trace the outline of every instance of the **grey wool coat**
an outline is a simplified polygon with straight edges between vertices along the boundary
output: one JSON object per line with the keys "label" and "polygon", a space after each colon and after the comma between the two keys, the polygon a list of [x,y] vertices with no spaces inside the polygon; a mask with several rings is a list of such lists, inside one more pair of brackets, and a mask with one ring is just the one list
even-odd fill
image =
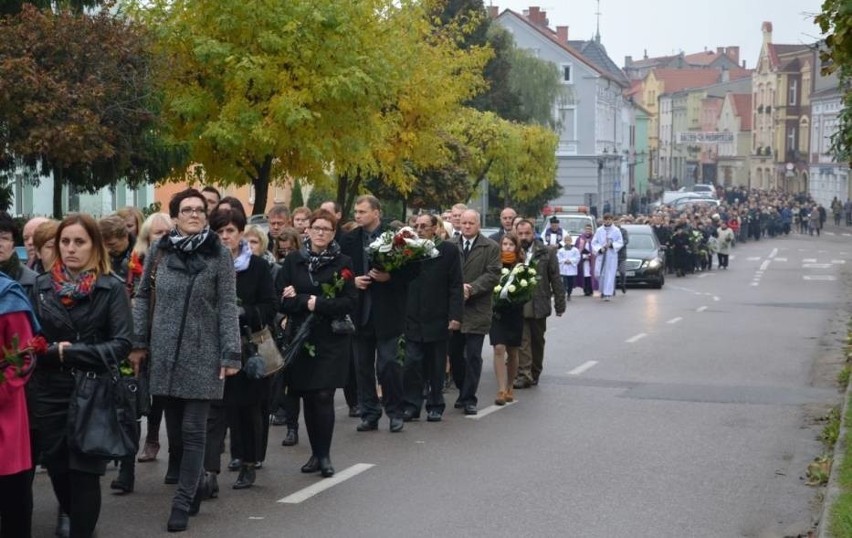
{"label": "grey wool coat", "polygon": [[488,334],[491,326],[492,316],[492,298],[494,287],[499,283],[502,266],[501,262],[499,245],[494,241],[483,235],[479,234],[475,239],[470,252],[466,258],[463,254],[463,238],[459,237],[452,240],[458,246],[462,261],[463,283],[472,285],[472,294],[464,303],[463,319],[461,333]]}
{"label": "grey wool coat", "polygon": [[167,235],[153,246],[147,257],[133,306],[134,349],[148,349],[148,369],[151,395],[185,399],[214,400],[223,398],[224,381],[219,379],[220,367],[241,368],[241,346],[236,289],[236,276],[231,255],[212,231],[203,243],[190,254],[174,250]]}

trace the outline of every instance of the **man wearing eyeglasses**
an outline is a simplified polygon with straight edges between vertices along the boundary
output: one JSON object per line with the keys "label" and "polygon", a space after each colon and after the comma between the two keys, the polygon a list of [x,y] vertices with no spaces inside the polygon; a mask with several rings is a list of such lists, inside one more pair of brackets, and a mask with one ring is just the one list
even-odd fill
{"label": "man wearing eyeglasses", "polygon": [[[444,385],[445,367],[450,331],[458,331],[461,327],[464,304],[463,295],[463,281],[460,252],[452,242],[444,241],[435,244],[440,256],[423,261],[419,273],[409,285],[405,320],[406,357],[403,374],[404,386],[404,420],[408,421],[419,418],[423,404],[424,384],[429,390],[426,404],[427,422],[441,421],[445,406],[442,390]],[[419,238],[435,240],[438,222],[437,216],[426,214],[416,217],[415,228]]]}
{"label": "man wearing eyeglasses", "polygon": [[403,383],[402,368],[398,359],[399,338],[404,334],[405,308],[410,269],[403,268],[391,274],[372,266],[366,251],[367,246],[387,229],[381,222],[381,207],[378,199],[370,195],[363,195],[356,199],[354,210],[355,220],[358,226],[342,238],[341,251],[352,259],[356,287],[359,291],[359,301],[353,317],[356,328],[354,343],[358,400],[362,420],[356,429],[361,432],[377,430],[382,408],[376,390],[376,378],[381,385],[384,409],[390,419],[390,432],[400,432],[403,428]]}

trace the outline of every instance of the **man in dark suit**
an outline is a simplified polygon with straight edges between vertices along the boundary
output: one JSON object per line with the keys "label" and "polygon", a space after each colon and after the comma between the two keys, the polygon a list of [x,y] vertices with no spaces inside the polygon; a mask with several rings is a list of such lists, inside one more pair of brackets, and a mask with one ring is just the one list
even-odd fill
{"label": "man in dark suit", "polygon": [[365,249],[387,229],[381,223],[381,210],[379,201],[374,196],[366,195],[356,198],[354,216],[358,226],[341,239],[341,251],[352,259],[356,287],[359,291],[359,301],[353,319],[356,326],[354,346],[358,399],[362,422],[355,428],[359,431],[376,431],[382,411],[375,384],[377,376],[381,385],[385,411],[390,419],[390,432],[398,432],[403,430],[403,397],[402,368],[398,357],[399,339],[403,334],[405,319],[405,305],[410,271],[407,267],[396,271],[392,274],[371,266],[369,257]]}
{"label": "man in dark suit", "polygon": [[[430,423],[440,421],[445,407],[442,391],[444,383],[448,339],[451,331],[458,331],[461,327],[463,308],[463,285],[460,254],[457,245],[444,241],[435,245],[440,254],[437,258],[422,261],[418,276],[409,285],[406,313],[405,337],[406,341],[406,357],[404,369],[404,421],[419,418],[423,402],[424,382],[428,385],[429,395],[426,403],[427,419]],[[415,227],[420,238],[435,240],[439,220],[434,215],[424,214],[417,217]]]}
{"label": "man in dark suit", "polygon": [[461,236],[454,240],[462,254],[463,286],[463,293],[465,304],[461,329],[453,332],[450,339],[449,352],[453,379],[459,390],[459,397],[455,404],[455,408],[463,408],[466,415],[477,415],[477,391],[482,369],[482,349],[485,335],[490,331],[492,311],[492,296],[494,288],[499,282],[501,269],[500,248],[496,242],[480,234],[480,214],[474,210],[467,210],[462,213],[460,221]]}
{"label": "man in dark suit", "polygon": [[501,211],[500,215],[501,229],[488,237],[499,244],[502,238],[505,234],[513,231],[514,222],[517,215],[516,211],[510,207],[506,207]]}

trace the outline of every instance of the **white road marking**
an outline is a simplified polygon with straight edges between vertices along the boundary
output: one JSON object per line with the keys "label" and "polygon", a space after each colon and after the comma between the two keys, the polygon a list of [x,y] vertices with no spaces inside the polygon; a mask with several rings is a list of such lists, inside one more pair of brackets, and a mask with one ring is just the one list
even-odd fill
{"label": "white road marking", "polygon": [[700,306],[702,307],[697,308],[696,311],[697,312],[704,312],[709,307],[705,306]]}
{"label": "white road marking", "polygon": [[465,415],[465,418],[474,420],[478,420],[492,413],[513,405],[518,402],[508,402],[502,406],[492,405],[479,410],[476,415]]}
{"label": "white road marking", "polygon": [[788,260],[787,258],[783,257],[778,257],[774,258],[774,261],[781,262],[787,262]]}
{"label": "white road marking", "polygon": [[803,280],[822,281],[834,281],[837,279],[831,275],[803,275]]}
{"label": "white road marking", "polygon": [[813,258],[806,258],[801,261],[804,263],[816,263],[817,261],[817,259]]}
{"label": "white road marking", "polygon": [[852,234],[848,233],[843,233],[842,235],[847,237],[852,236]]}
{"label": "white road marking", "polygon": [[641,333],[629,338],[624,342],[628,343],[634,343],[646,337],[648,335],[645,333]]}
{"label": "white road marking", "polygon": [[719,302],[720,301],[720,297],[716,296],[713,296],[713,300],[716,302]]}
{"label": "white road marking", "polygon": [[684,318],[680,317],[676,317],[672,319],[667,321],[666,323],[669,324],[674,324],[680,322]]}
{"label": "white road marking", "polygon": [[832,264],[828,263],[805,263],[802,268],[819,269],[826,269],[832,267]]}
{"label": "white road marking", "polygon": [[590,360],[568,372],[568,375],[579,375],[583,373],[598,364],[598,361]]}
{"label": "white road marking", "polygon": [[734,260],[736,257],[736,255],[729,255],[729,260]]}
{"label": "white road marking", "polygon": [[761,264],[760,269],[762,271],[766,271],[766,270],[771,262],[770,260],[766,260]]}
{"label": "white road marking", "polygon": [[846,260],[831,260],[831,263],[834,264],[845,264],[846,262]]}
{"label": "white road marking", "polygon": [[775,247],[768,256],[770,259],[775,257],[777,255],[778,251],[777,247],[776,249]]}
{"label": "white road marking", "polygon": [[711,273],[703,273],[697,276],[699,277],[696,278],[705,278],[711,275],[709,274]]}
{"label": "white road marking", "polygon": [[749,285],[757,287],[759,284],[759,282],[753,282]]}
{"label": "white road marking", "polygon": [[294,493],[277,501],[278,503],[293,504],[298,504],[326,490],[375,466],[375,464],[359,463],[337,473],[331,478],[324,478],[320,481]]}
{"label": "white road marking", "polygon": [[762,258],[758,256],[756,257],[749,257],[748,256],[747,261],[757,261],[761,259]]}
{"label": "white road marking", "polygon": [[836,234],[833,232],[822,232],[826,235],[834,236]]}

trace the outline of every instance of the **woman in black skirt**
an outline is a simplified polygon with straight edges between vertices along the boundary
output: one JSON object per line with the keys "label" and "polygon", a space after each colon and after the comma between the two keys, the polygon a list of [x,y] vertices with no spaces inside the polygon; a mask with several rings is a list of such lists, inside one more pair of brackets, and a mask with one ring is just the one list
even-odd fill
{"label": "woman in black skirt", "polygon": [[[492,324],[489,334],[489,338],[494,350],[494,369],[497,380],[498,391],[494,404],[499,405],[514,401],[512,382],[518,374],[518,352],[521,345],[523,330],[523,304],[504,305],[495,303]],[[500,244],[501,250],[501,258],[504,275],[518,264],[525,263],[519,239],[513,231],[502,236]]]}

